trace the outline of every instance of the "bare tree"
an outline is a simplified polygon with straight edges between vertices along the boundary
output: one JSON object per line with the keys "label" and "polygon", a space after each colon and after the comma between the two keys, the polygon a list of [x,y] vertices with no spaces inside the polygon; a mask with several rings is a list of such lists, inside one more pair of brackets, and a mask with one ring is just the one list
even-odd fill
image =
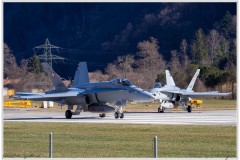
{"label": "bare tree", "polygon": [[181,64],[179,54],[176,50],[172,50],[171,53],[171,58],[169,64],[169,68],[170,66],[171,73],[174,79],[176,84],[181,87],[185,87],[186,81],[185,82],[186,78],[186,74],[184,74],[184,72],[185,70],[183,65]]}
{"label": "bare tree", "polygon": [[16,62],[16,58],[15,57],[12,53],[11,49],[5,44],[4,45],[4,77],[12,79],[12,78],[16,78],[20,76],[21,74],[20,69],[17,64]]}
{"label": "bare tree", "polygon": [[91,82],[96,82],[109,80],[109,76],[107,74],[103,74],[102,71],[98,70],[96,71],[91,73],[89,76]]}
{"label": "bare tree", "polygon": [[229,43],[229,42],[224,36],[220,36],[220,43],[221,47],[222,55],[218,55],[221,56],[227,56],[230,48]]}
{"label": "bare tree", "polygon": [[135,63],[139,70],[140,69],[151,69],[151,70],[159,72],[160,71],[164,71],[166,66],[166,62],[164,60],[162,56],[158,51],[159,49],[158,42],[156,38],[150,37],[150,42],[149,40],[141,42],[139,42],[137,48],[138,46],[139,52],[137,52],[137,56],[138,58]]}
{"label": "bare tree", "polygon": [[50,88],[51,86],[52,88],[51,83],[48,77],[45,73],[38,73],[38,74],[30,72],[29,69],[29,60],[23,59],[21,62],[20,66],[17,65],[16,59],[9,47],[5,44],[4,45],[4,78],[8,78],[14,80],[18,80],[18,83],[14,83],[13,86],[16,91],[32,91],[32,89],[37,89],[46,90]]}
{"label": "bare tree", "polygon": [[180,48],[182,53],[185,54],[187,54],[188,45],[186,39],[183,39],[181,42]]}
{"label": "bare tree", "polygon": [[181,42],[180,47],[180,51],[181,49],[180,53],[181,57],[180,55],[180,60],[182,65],[183,71],[184,69],[185,71],[190,63],[190,61],[187,55],[188,45],[186,39],[183,39]]}
{"label": "bare tree", "polygon": [[108,65],[105,71],[108,76],[109,74],[109,79],[120,77],[129,79],[130,80],[135,84],[143,88],[144,88],[148,89],[152,87],[158,74],[165,70],[166,64],[166,63],[158,51],[159,48],[157,39],[151,37],[150,40],[142,41],[144,42],[139,42],[138,45],[139,53],[138,51],[135,59],[133,55],[119,56],[117,60],[112,63],[108,64]]}
{"label": "bare tree", "polygon": [[127,73],[132,72],[133,72],[133,67],[132,67],[134,63],[134,56],[130,55],[125,55],[127,56],[119,56],[115,62],[114,62],[118,69],[122,72],[122,76],[125,78],[127,78]]}
{"label": "bare tree", "polygon": [[134,57],[131,55],[127,55],[125,56],[121,56],[117,57],[117,60],[112,63],[110,63],[107,67],[105,71],[106,71],[106,72],[109,76],[109,78],[115,78],[119,77],[126,78],[130,78],[128,77],[128,73],[129,73],[133,72],[133,68],[132,66],[134,63]]}
{"label": "bare tree", "polygon": [[109,80],[112,79],[119,77],[119,72],[115,64],[111,63],[109,64],[108,64],[107,68],[105,70],[106,74],[109,75]]}
{"label": "bare tree", "polygon": [[176,72],[180,70],[180,62],[178,54],[176,50],[172,50],[171,53],[171,59],[169,63],[170,68],[172,72]]}
{"label": "bare tree", "polygon": [[220,48],[219,44],[220,40],[220,35],[216,30],[212,29],[213,30],[210,30],[208,37],[207,35],[207,40],[209,52],[211,60],[212,65],[214,61],[214,59],[216,59],[218,53],[217,53],[218,51],[216,50],[220,49],[219,46]]}
{"label": "bare tree", "polygon": [[162,56],[158,51],[159,49],[158,42],[156,38],[150,37],[150,40],[146,40],[142,42],[139,42],[138,45],[139,52],[137,52],[137,58],[135,62],[136,66],[136,70],[141,76],[142,74],[141,79],[145,84],[143,84],[141,85],[145,87],[143,88],[151,88],[153,84],[154,84],[158,74],[165,70],[166,66],[166,62],[164,60]]}

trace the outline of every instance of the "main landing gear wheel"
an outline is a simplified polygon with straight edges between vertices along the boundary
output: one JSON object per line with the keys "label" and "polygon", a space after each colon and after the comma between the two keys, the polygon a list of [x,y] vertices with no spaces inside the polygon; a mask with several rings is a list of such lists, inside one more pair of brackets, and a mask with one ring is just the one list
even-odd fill
{"label": "main landing gear wheel", "polygon": [[192,106],[188,106],[187,109],[187,110],[189,113],[192,112]]}
{"label": "main landing gear wheel", "polygon": [[114,116],[117,120],[119,118],[123,119],[124,117],[124,113],[120,113],[116,112],[115,111]]}
{"label": "main landing gear wheel", "polygon": [[119,114],[116,112],[115,111],[114,116],[117,120],[119,118]]}
{"label": "main landing gear wheel", "polygon": [[65,117],[68,119],[71,119],[72,118],[72,114],[71,110],[67,110],[65,113]]}
{"label": "main landing gear wheel", "polygon": [[164,113],[164,109],[158,108],[158,113]]}
{"label": "main landing gear wheel", "polygon": [[122,120],[124,117],[124,113],[119,113],[120,116],[119,116]]}
{"label": "main landing gear wheel", "polygon": [[103,118],[107,115],[103,113],[98,115],[100,116],[99,117]]}

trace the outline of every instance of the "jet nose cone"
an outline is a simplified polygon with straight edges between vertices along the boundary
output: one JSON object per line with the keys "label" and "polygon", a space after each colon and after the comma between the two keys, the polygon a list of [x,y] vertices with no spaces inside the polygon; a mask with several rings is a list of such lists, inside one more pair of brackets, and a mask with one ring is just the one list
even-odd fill
{"label": "jet nose cone", "polygon": [[135,86],[132,88],[133,91],[130,97],[132,98],[132,101],[137,102],[150,102],[156,99],[153,97],[155,96],[151,95],[153,94],[147,91],[144,91],[144,90]]}

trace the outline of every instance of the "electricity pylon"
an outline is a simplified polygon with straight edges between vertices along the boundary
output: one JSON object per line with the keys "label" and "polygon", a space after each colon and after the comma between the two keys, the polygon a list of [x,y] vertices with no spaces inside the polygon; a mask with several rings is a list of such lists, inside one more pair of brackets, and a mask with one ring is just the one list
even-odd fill
{"label": "electricity pylon", "polygon": [[51,53],[52,49],[56,49],[58,52],[58,50],[60,47],[52,45],[49,41],[48,38],[47,38],[45,42],[45,44],[38,46],[34,47],[34,51],[35,53],[35,49],[43,49],[43,53],[42,55],[38,55],[39,59],[42,60],[42,61],[48,63],[52,68],[52,60],[64,60],[65,58],[55,55],[54,55]]}

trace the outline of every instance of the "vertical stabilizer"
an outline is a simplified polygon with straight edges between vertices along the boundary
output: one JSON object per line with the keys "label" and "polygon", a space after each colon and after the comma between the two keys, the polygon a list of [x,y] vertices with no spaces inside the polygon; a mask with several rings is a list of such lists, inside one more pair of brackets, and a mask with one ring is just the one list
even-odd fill
{"label": "vertical stabilizer", "polygon": [[200,72],[200,68],[199,70],[198,68],[194,75],[186,90],[191,91],[192,91],[193,87]]}
{"label": "vertical stabilizer", "polygon": [[165,70],[166,78],[166,84],[170,86],[175,86],[175,82],[174,82],[173,78],[170,73],[169,70]]}
{"label": "vertical stabilizer", "polygon": [[56,90],[66,90],[69,89],[65,86],[60,77],[52,68],[48,63],[42,63],[43,70],[47,73],[50,79]]}
{"label": "vertical stabilizer", "polygon": [[73,84],[72,86],[75,87],[82,84],[87,83],[89,83],[89,79],[88,72],[87,63],[85,62],[80,62],[78,66],[77,70],[74,77]]}

